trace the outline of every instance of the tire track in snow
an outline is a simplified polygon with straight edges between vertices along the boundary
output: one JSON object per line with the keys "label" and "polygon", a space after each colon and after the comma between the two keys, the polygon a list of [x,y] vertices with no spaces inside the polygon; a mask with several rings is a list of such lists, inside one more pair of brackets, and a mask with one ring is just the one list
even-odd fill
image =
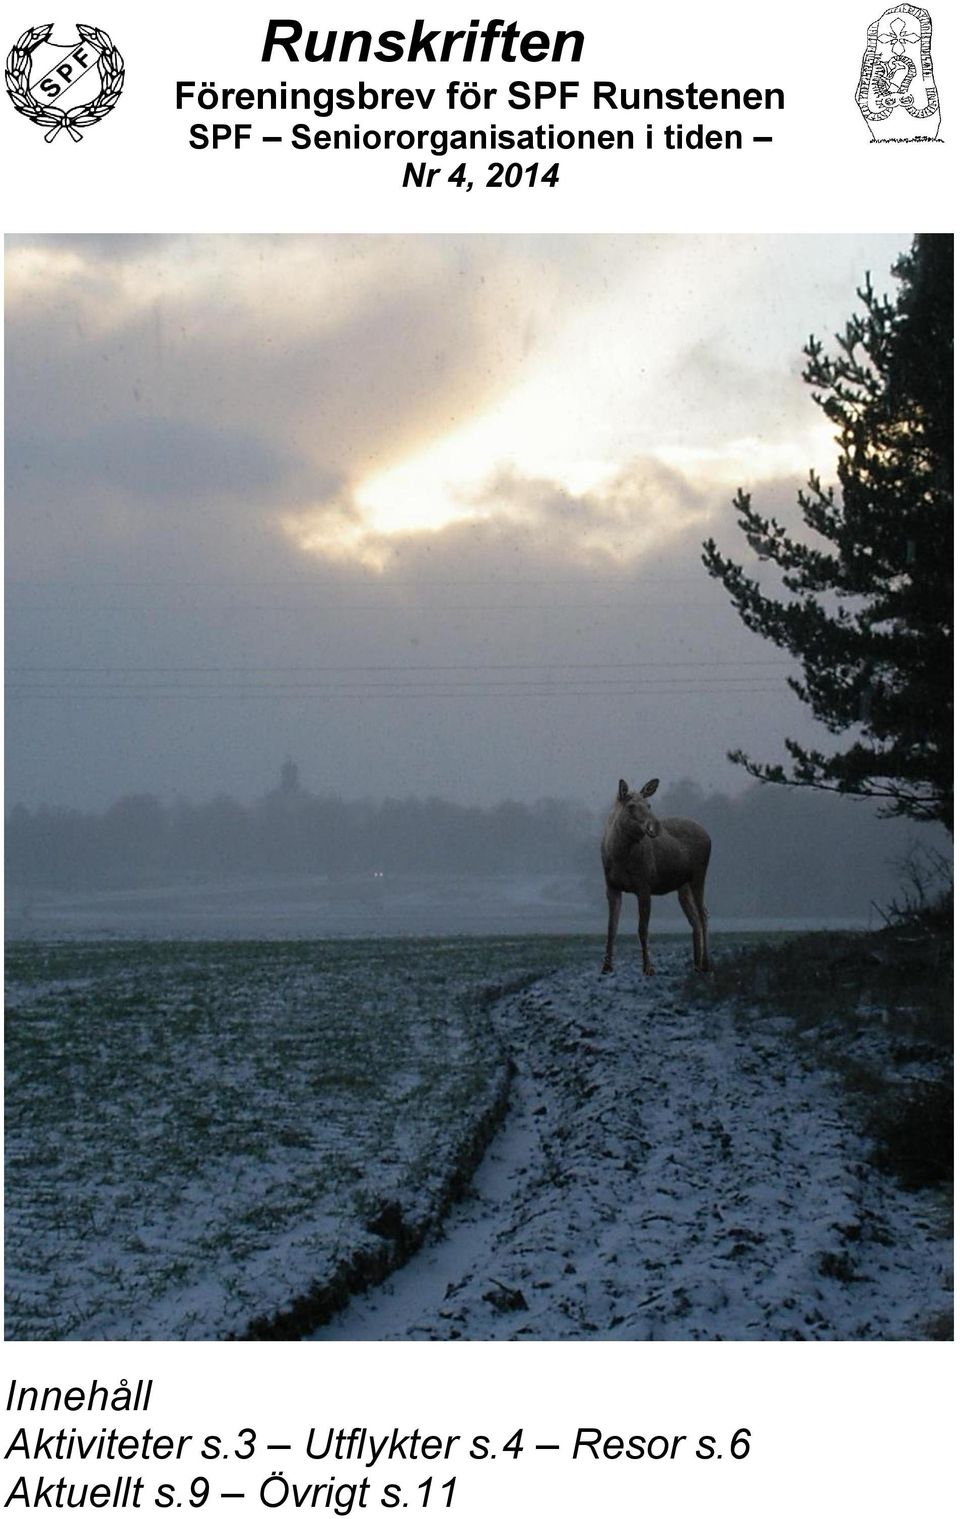
{"label": "tire track in snow", "polygon": [[443,1235],[376,1291],[358,1299],[315,1337],[327,1339],[453,1338],[782,1339],[913,1338],[934,1314],[950,1311],[950,1249],[921,1194],[906,1194],[867,1163],[867,1144],[848,1123],[840,1084],[789,1036],[789,1020],[760,1016],[738,1020],[730,1007],[690,1001],[685,992],[687,948],[658,949],[659,975],[645,980],[625,945],[616,974],[566,970],[500,1001],[491,1011],[498,1032],[517,1067],[510,1108],[475,1177],[471,1194],[448,1215]]}

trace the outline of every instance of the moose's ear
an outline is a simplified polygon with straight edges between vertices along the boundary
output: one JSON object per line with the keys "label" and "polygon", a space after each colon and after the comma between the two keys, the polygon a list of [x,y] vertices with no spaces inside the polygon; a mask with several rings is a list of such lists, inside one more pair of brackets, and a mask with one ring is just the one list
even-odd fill
{"label": "moose's ear", "polygon": [[645,798],[653,795],[659,787],[659,779],[655,778],[648,781],[642,789],[641,794]]}
{"label": "moose's ear", "polygon": [[619,781],[618,794],[618,800],[623,803],[629,794],[629,788],[627,783],[622,777]]}

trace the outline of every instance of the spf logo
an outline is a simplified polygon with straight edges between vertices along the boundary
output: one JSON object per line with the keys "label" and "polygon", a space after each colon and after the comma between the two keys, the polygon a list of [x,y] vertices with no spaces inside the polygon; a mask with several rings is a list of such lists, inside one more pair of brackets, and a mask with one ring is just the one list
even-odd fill
{"label": "spf logo", "polygon": [[78,40],[59,43],[52,40],[53,23],[30,28],[16,41],[6,60],[6,88],[15,109],[44,130],[45,141],[53,142],[64,130],[74,142],[80,142],[84,130],[104,120],[117,104],[123,88],[125,73],[123,58],[107,33],[96,27],[77,23]]}

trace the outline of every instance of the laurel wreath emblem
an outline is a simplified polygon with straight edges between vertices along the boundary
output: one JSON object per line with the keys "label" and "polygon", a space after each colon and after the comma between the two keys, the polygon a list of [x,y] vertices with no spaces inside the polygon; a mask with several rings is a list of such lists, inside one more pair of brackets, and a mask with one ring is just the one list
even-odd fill
{"label": "laurel wreath emblem", "polygon": [[122,91],[125,74],[123,59],[107,33],[101,29],[78,23],[76,29],[81,38],[99,53],[97,64],[101,87],[96,99],[67,110],[35,100],[29,91],[32,54],[39,45],[49,39],[54,23],[48,23],[27,30],[12,47],[6,61],[5,78],[7,90],[16,110],[41,126],[51,128],[45,134],[45,141],[52,142],[64,129],[76,143],[82,139],[81,129],[97,124],[114,108]]}

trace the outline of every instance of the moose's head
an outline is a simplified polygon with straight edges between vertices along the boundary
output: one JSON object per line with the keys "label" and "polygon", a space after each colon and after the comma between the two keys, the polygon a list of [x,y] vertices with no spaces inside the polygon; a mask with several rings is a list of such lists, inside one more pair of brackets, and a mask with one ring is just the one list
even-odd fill
{"label": "moose's head", "polygon": [[647,782],[640,790],[631,791],[625,779],[619,779],[618,800],[630,824],[638,833],[653,838],[660,834],[661,824],[654,816],[647,799],[655,793],[659,785],[659,780],[655,778]]}

